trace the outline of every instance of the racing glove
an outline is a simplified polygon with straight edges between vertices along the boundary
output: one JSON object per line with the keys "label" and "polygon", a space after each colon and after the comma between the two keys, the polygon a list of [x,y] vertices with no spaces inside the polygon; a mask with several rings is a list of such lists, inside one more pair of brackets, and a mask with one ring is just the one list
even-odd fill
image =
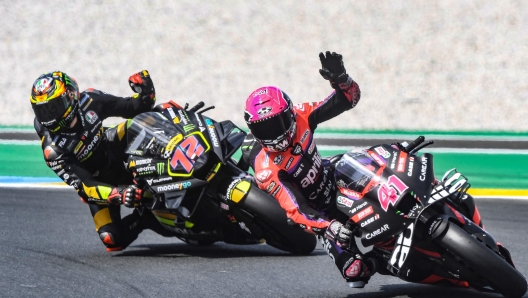
{"label": "racing glove", "polygon": [[325,238],[335,242],[335,243],[342,248],[345,248],[349,246],[353,238],[353,231],[344,226],[343,224],[335,220],[332,220],[326,230],[325,234]]}
{"label": "racing glove", "polygon": [[129,84],[131,88],[134,92],[138,93],[144,101],[148,100],[152,101],[152,105],[155,100],[155,91],[154,87],[153,82],[147,70],[143,70],[130,76],[129,79]]}
{"label": "racing glove", "polygon": [[117,187],[113,188],[108,198],[108,202],[114,205],[118,205],[122,204],[129,208],[133,208],[138,206],[142,198],[142,190],[135,185],[131,185],[126,187]]}
{"label": "racing glove", "polygon": [[346,72],[341,55],[334,52],[331,53],[327,50],[326,55],[321,52],[319,55],[322,67],[319,71],[323,78],[330,81],[332,88],[336,89],[341,87],[339,85],[347,82],[349,78]]}

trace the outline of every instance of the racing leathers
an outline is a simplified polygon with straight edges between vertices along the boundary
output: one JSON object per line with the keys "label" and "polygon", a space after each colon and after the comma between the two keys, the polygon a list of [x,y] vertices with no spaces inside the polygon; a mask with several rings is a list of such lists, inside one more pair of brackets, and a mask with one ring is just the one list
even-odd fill
{"label": "racing leathers", "polygon": [[322,237],[333,218],[344,224],[348,219],[345,215],[337,210],[335,199],[336,187],[333,171],[328,161],[322,159],[318,151],[313,138],[313,133],[319,124],[355,107],[360,99],[360,89],[356,82],[349,78],[325,99],[319,102],[298,104],[294,107],[296,126],[296,132],[290,146],[286,151],[272,152],[263,147],[249,134],[242,147],[243,158],[241,162],[243,168],[245,164],[253,167],[257,185],[277,199],[281,206],[285,210],[290,224],[297,225],[309,232],[317,234],[326,249],[345,279],[350,282],[358,280],[366,282],[370,276],[368,267],[361,264],[361,254],[352,254],[343,250],[333,241]]}
{"label": "racing leathers", "polygon": [[65,183],[75,188],[82,200],[88,204],[94,220],[95,228],[108,251],[121,250],[135,240],[144,227],[141,222],[142,218],[139,211],[135,209],[131,215],[121,218],[119,205],[109,204],[109,199],[116,195],[117,186],[132,184],[132,175],[126,171],[124,164],[126,158],[124,154],[126,146],[126,121],[112,128],[105,128],[102,124],[103,120],[109,117],[131,118],[140,113],[152,110],[155,100],[154,90],[149,94],[136,94],[131,97],[118,97],[93,89],[89,89],[80,93],[77,123],[72,130],[55,134],[45,128],[35,119],[34,124],[36,131],[41,139],[45,162]]}

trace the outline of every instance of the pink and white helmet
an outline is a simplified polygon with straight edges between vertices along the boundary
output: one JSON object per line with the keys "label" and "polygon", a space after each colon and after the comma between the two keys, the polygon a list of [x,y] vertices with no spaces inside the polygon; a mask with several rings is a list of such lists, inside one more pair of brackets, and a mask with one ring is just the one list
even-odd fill
{"label": "pink and white helmet", "polygon": [[270,86],[259,88],[250,94],[246,101],[244,118],[251,132],[260,144],[271,151],[285,151],[291,144],[295,135],[296,127],[293,105],[288,95],[276,87]]}

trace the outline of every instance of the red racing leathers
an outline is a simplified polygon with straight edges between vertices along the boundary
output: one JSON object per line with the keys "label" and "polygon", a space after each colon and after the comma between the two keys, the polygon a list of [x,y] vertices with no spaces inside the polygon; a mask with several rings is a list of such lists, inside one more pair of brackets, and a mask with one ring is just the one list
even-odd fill
{"label": "red racing leathers", "polygon": [[336,192],[336,187],[333,170],[328,161],[322,159],[314,141],[313,134],[319,123],[326,121],[356,106],[360,98],[360,88],[349,76],[347,81],[339,85],[337,89],[324,100],[316,103],[305,103],[299,104],[294,107],[296,125],[296,133],[290,146],[286,151],[278,152],[271,152],[261,146],[250,133],[242,146],[243,157],[241,161],[242,168],[248,165],[252,166],[255,172],[255,179],[259,187],[272,195],[286,212],[290,224],[296,224],[308,232],[317,234],[323,245],[345,279],[352,284],[356,282],[361,282],[360,287],[370,278],[369,268],[361,262],[362,257],[359,253],[353,254],[343,250],[333,241],[322,238],[332,218],[344,223],[348,220],[347,216],[337,210],[335,198]]}
{"label": "red racing leathers", "polygon": [[287,213],[288,218],[308,231],[321,235],[329,223],[328,219],[337,216],[337,212],[334,199],[336,188],[332,170],[326,166],[319,153],[313,138],[313,134],[318,124],[328,120],[354,107],[360,99],[360,90],[358,85],[349,77],[348,81],[342,85],[341,90],[336,90],[324,100],[319,102],[298,104],[294,107],[296,124],[296,133],[290,148],[283,152],[270,152],[261,146],[249,136],[243,147],[243,152],[248,158],[248,163],[254,168],[256,181],[260,189],[265,190],[277,199],[281,206]]}

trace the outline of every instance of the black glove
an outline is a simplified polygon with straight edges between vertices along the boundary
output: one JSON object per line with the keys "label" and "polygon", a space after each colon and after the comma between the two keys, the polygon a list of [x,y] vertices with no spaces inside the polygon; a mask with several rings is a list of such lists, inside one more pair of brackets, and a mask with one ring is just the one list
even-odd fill
{"label": "black glove", "polygon": [[108,202],[114,205],[118,205],[122,204],[129,208],[133,208],[138,206],[142,198],[142,190],[137,187],[136,185],[131,185],[127,187],[117,187],[113,189],[111,193],[108,197]]}
{"label": "black glove", "polygon": [[349,246],[353,238],[353,231],[352,231],[346,227],[341,223],[335,220],[332,220],[326,230],[325,234],[325,238],[335,242],[339,246],[342,248],[345,248]]}
{"label": "black glove", "polygon": [[329,80],[334,88],[341,83],[345,83],[348,79],[348,75],[346,74],[346,70],[343,64],[342,56],[334,52],[331,53],[327,50],[326,56],[322,53],[319,54],[320,62],[321,60],[322,69],[319,70],[320,74],[322,75],[324,79]]}
{"label": "black glove", "polygon": [[148,96],[152,100],[155,96],[155,91],[153,83],[151,78],[147,70],[143,70],[130,76],[129,79],[129,84],[132,90],[142,96]]}

